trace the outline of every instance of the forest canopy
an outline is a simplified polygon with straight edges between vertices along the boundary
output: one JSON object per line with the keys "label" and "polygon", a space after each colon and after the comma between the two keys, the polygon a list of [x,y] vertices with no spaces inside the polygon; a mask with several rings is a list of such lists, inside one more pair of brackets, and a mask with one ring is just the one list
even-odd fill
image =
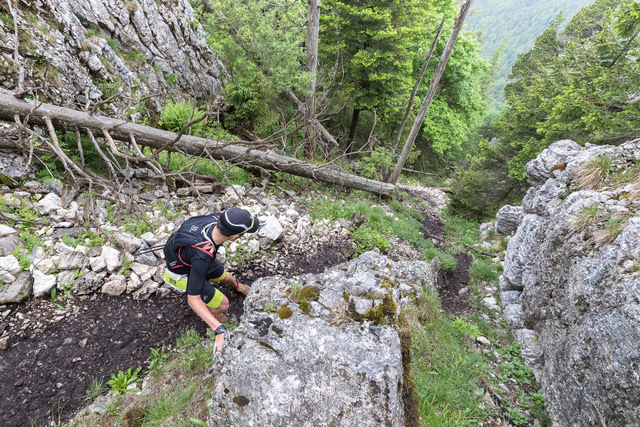
{"label": "forest canopy", "polygon": [[563,139],[571,139],[580,144],[619,144],[639,136],[640,130],[640,66],[637,61],[640,50],[640,4],[632,0],[597,0],[594,4],[582,9],[563,30],[561,26],[562,17],[556,18],[538,38],[531,50],[519,56],[511,71],[511,81],[505,88],[507,111],[482,128],[478,155],[468,156],[466,169],[461,171],[453,184],[453,207],[479,218],[495,212],[501,205],[518,200],[526,185],[525,165],[553,142]]}
{"label": "forest canopy", "polygon": [[499,69],[495,81],[490,84],[492,96],[504,103],[503,90],[508,81],[509,73],[519,54],[526,52],[532,48],[535,40],[539,36],[555,17],[561,13],[565,19],[571,18],[580,10],[596,0],[502,0],[498,1],[490,0],[474,0],[473,9],[467,20],[470,25],[470,29],[478,34],[482,41],[482,49],[481,54],[488,62],[496,55],[499,62]]}
{"label": "forest canopy", "polygon": [[[220,56],[229,74],[224,96],[230,107],[224,116],[224,125],[229,129],[247,127],[260,137],[266,137],[279,129],[289,129],[288,135],[280,140],[280,148],[291,154],[303,153],[310,158],[319,156],[327,159],[346,152],[347,158],[361,160],[362,172],[380,180],[393,163],[397,146],[394,141],[414,85],[440,22],[444,17],[444,27],[412,107],[410,121],[414,118],[458,14],[459,5],[451,0],[437,0],[426,2],[369,0],[363,1],[325,0],[320,7],[317,74],[313,75],[305,64],[309,43],[307,29],[312,21],[308,18],[307,2],[207,0],[194,4],[199,19],[208,35],[209,44]],[[471,130],[482,122],[488,99],[484,90],[489,64],[480,57],[478,40],[473,33],[464,30],[458,39],[434,100],[409,160],[420,168],[440,164],[452,164],[452,153],[459,153]],[[317,151],[301,150],[307,136],[302,129],[302,116],[292,96],[305,104],[313,97],[316,101],[317,119],[335,138],[336,142],[319,140]],[[317,77],[316,91],[310,90],[310,82]]]}

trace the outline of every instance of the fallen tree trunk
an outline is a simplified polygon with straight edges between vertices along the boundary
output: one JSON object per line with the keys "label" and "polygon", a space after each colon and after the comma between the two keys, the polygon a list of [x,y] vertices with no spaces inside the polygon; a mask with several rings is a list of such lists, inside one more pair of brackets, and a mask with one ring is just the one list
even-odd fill
{"label": "fallen tree trunk", "polygon": [[216,159],[227,161],[240,166],[245,165],[269,170],[280,171],[344,187],[362,190],[379,195],[389,195],[395,190],[395,185],[359,177],[330,167],[310,164],[296,159],[281,155],[272,150],[263,151],[253,148],[227,144],[215,140],[186,135],[182,135],[178,143],[172,144],[176,139],[176,133],[135,124],[116,119],[92,115],[88,113],[48,104],[36,104],[32,101],[21,100],[9,95],[0,93],[0,118],[13,121],[16,114],[23,118],[29,115],[29,123],[45,124],[45,119],[50,118],[57,126],[63,123],[69,126],[101,133],[106,130],[115,140],[130,141],[132,134],[138,144],[154,148],[166,147],[170,151],[178,151],[197,156],[211,156]]}

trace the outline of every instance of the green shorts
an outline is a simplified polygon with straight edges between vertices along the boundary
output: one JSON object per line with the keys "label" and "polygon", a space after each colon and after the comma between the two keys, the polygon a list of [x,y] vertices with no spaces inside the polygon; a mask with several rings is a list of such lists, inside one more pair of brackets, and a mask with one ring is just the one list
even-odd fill
{"label": "green shorts", "polygon": [[[205,282],[202,292],[200,296],[202,300],[208,307],[217,308],[223,300],[224,296],[221,292],[208,282]],[[165,283],[181,292],[186,292],[188,277],[188,275],[174,273],[166,269],[164,276],[164,281]],[[209,279],[216,281],[220,281],[225,278],[226,272],[224,272],[220,277]]]}

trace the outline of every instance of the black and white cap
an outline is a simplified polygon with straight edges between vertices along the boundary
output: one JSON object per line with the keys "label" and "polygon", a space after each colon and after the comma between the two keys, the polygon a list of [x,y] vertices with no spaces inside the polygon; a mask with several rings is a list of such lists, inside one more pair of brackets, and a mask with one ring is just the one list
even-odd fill
{"label": "black and white cap", "polygon": [[222,213],[219,220],[218,225],[221,233],[226,236],[233,236],[248,233],[253,233],[257,231],[260,226],[259,220],[246,210],[235,207],[227,210]]}

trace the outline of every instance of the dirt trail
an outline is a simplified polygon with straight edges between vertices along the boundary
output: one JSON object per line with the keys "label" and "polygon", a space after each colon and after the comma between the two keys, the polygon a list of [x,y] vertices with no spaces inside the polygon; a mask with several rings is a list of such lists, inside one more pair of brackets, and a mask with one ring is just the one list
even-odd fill
{"label": "dirt trail", "polygon": [[[9,349],[0,352],[0,426],[7,427],[37,425],[48,425],[50,420],[65,420],[86,404],[84,398],[92,379],[103,378],[106,382],[112,373],[140,366],[146,369],[146,360],[150,355],[150,349],[173,345],[182,330],[192,327],[203,335],[207,329],[206,324],[189,309],[184,295],[176,293],[167,297],[138,301],[129,296],[111,297],[101,294],[73,299],[61,310],[50,300],[9,306],[10,313],[1,321],[0,330],[10,332]],[[242,282],[250,285],[256,278],[278,274],[289,276],[317,272],[346,261],[339,251],[344,242],[333,242],[329,245],[315,248],[303,254],[291,254],[279,257],[272,265],[250,264],[234,274]],[[237,319],[242,315],[244,297],[234,291],[221,289],[230,300],[229,317]]]}

